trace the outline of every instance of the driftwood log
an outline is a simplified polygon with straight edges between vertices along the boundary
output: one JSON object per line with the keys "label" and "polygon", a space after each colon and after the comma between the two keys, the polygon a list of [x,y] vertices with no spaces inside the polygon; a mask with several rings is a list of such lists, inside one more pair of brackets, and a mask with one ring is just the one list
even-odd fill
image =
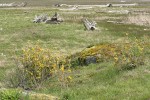
{"label": "driftwood log", "polygon": [[59,14],[56,12],[53,16],[45,21],[45,23],[50,24],[58,24],[62,22],[63,22],[62,18],[60,18]]}
{"label": "driftwood log", "polygon": [[86,19],[83,19],[84,25],[87,30],[95,30],[96,28],[96,22],[94,21],[90,21]]}
{"label": "driftwood log", "polygon": [[12,3],[6,3],[0,4],[0,7],[25,7],[27,4],[27,2],[23,2],[19,4],[18,4],[14,2]]}
{"label": "driftwood log", "polygon": [[38,16],[36,15],[33,21],[35,23],[45,22],[48,18],[46,14],[45,14]]}
{"label": "driftwood log", "polygon": [[34,20],[32,21],[35,23],[39,23],[43,22],[47,24],[59,24],[59,23],[64,21],[60,18],[58,13],[55,13],[51,18],[46,15],[48,14],[43,14],[39,16],[35,16]]}

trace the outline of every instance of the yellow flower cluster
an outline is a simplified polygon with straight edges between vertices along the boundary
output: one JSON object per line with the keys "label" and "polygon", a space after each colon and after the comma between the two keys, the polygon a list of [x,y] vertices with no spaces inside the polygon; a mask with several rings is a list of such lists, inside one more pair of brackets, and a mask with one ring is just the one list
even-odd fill
{"label": "yellow flower cluster", "polygon": [[[57,57],[54,55],[56,54],[51,51],[47,49],[44,49],[37,45],[35,46],[28,47],[22,50],[22,57],[21,55],[20,60],[23,66],[25,75],[25,79],[28,81],[30,82],[28,83],[35,84],[40,83],[44,80],[48,78],[53,76],[55,73],[55,76],[62,77],[63,77],[63,80],[62,81],[66,80],[69,75],[67,77],[66,72],[71,72],[69,68],[69,71],[68,71],[65,69],[66,65],[64,65],[64,63],[60,65],[60,61],[61,63],[62,61],[57,55]],[[69,78],[71,81],[71,76]]]}

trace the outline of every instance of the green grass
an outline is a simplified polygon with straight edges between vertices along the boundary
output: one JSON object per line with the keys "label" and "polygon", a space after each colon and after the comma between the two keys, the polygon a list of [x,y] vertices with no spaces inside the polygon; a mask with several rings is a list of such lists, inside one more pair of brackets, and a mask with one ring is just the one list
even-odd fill
{"label": "green grass", "polygon": [[[125,24],[120,24],[106,23],[107,19],[96,19],[97,23],[98,30],[92,31],[85,31],[81,19],[83,16],[85,17],[94,19],[96,17],[106,17],[109,19],[119,19],[125,15],[116,15],[104,13],[97,13],[90,10],[85,11],[83,10],[75,11],[80,14],[72,14],[72,11],[68,12],[64,11],[58,11],[59,15],[66,19],[63,23],[56,25],[47,24],[41,23],[32,23],[32,20],[36,14],[46,13],[52,16],[56,9],[44,8],[39,8],[25,9],[0,9],[0,28],[3,28],[0,31],[0,83],[4,84],[5,76],[10,69],[16,67],[15,62],[13,58],[20,55],[20,52],[23,47],[25,47],[28,43],[35,44],[38,40],[42,47],[52,49],[60,52],[65,55],[72,54],[82,50],[86,48],[87,46],[95,44],[109,42],[107,43],[117,42],[126,38],[125,33],[129,33],[129,38],[137,37],[142,39],[145,35],[148,38],[145,41],[149,43],[150,34],[150,30],[144,31],[144,29],[149,27],[133,25]],[[32,90],[35,91],[55,95],[62,99],[77,100],[146,100],[150,98],[150,63],[147,62],[146,65],[140,66],[138,68],[128,71],[118,71],[115,67],[113,63],[109,62],[106,62],[98,64],[92,64],[88,66],[78,67],[80,68],[73,69],[73,80],[70,84],[68,88],[60,88],[59,83],[52,79],[48,80],[41,85],[38,89]],[[149,58],[150,51],[148,51],[146,56],[149,62]],[[70,20],[76,15],[77,20]],[[102,10],[110,10],[110,8],[102,8]],[[6,63],[2,63],[3,60]],[[128,9],[127,7],[123,9]]]}
{"label": "green grass", "polygon": [[[148,73],[144,73],[145,68],[137,68],[137,69],[125,72],[119,72],[115,70],[114,66],[111,66],[113,65],[106,63],[102,63],[104,64],[91,65],[87,67],[84,67],[75,71],[79,73],[77,74],[76,75],[74,81],[69,88],[60,90],[59,86],[51,86],[44,90],[45,93],[48,93],[60,96],[61,94],[61,98],[67,98],[70,100],[78,100],[76,99],[83,100],[87,100],[85,99],[94,100],[128,100],[126,99],[133,100],[144,100],[149,98],[150,97],[149,92],[150,87],[149,84],[150,83],[149,79],[149,75]],[[41,92],[43,92],[44,91],[38,90]]]}

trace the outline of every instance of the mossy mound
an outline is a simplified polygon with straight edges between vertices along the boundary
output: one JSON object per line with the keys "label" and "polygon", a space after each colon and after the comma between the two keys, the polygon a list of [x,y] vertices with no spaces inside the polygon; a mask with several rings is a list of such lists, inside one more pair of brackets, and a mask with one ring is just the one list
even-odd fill
{"label": "mossy mound", "polygon": [[83,65],[87,65],[91,63],[96,63],[106,61],[112,59],[112,56],[113,58],[116,52],[119,53],[121,53],[121,51],[118,46],[119,45],[115,44],[103,43],[104,44],[99,44],[92,46],[88,47],[80,52],[74,54],[68,57],[67,58],[67,59],[71,59],[71,65],[74,66]]}

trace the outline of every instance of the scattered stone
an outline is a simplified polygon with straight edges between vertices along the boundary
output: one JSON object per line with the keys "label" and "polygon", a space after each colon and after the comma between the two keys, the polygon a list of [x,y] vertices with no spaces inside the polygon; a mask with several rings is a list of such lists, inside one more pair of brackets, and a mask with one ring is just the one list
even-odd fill
{"label": "scattered stone", "polygon": [[92,63],[96,63],[97,61],[97,57],[93,56],[87,56],[85,60],[85,64],[88,65]]}

